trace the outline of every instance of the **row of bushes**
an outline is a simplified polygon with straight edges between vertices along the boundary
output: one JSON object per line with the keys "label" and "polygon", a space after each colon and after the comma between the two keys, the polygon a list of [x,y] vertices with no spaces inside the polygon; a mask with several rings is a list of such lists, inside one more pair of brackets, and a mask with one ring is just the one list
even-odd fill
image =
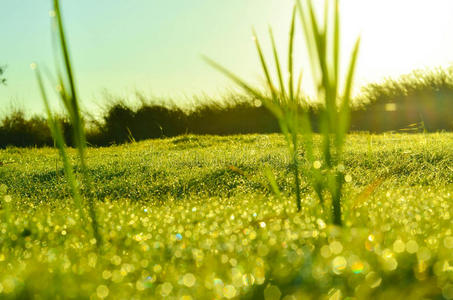
{"label": "row of bushes", "polygon": [[[105,111],[101,120],[87,119],[87,142],[93,146],[103,146],[147,139],[170,137],[186,134],[198,134],[225,135],[255,133],[274,133],[279,131],[279,126],[277,121],[269,111],[262,106],[257,106],[249,102],[247,98],[239,96],[235,96],[224,102],[212,102],[201,104],[190,110],[186,110],[174,105],[170,106],[151,102],[143,102],[141,106],[136,108],[120,100],[111,103]],[[34,146],[40,147],[53,145],[52,137],[45,118],[41,116],[34,116],[28,119],[22,110],[16,110],[1,120],[0,133],[0,149],[9,145],[21,147]],[[67,143],[72,146],[71,131],[71,125],[65,117],[61,116],[59,120]]]}
{"label": "row of bushes", "polygon": [[380,132],[402,130],[413,130],[419,128],[429,132],[453,130],[453,66],[446,69],[440,68],[428,70],[418,70],[395,79],[388,79],[381,83],[370,84],[362,88],[360,96],[355,99],[356,107],[352,117],[352,130],[365,130],[373,132]]}
{"label": "row of bushes", "polygon": [[[154,138],[171,137],[184,134],[202,134],[223,135],[257,133],[272,133],[279,132],[278,122],[266,108],[247,96],[229,96],[222,102],[211,101],[196,105],[191,109],[183,109],[175,105],[158,104],[142,99],[141,107],[135,108],[121,100],[114,101],[106,108],[101,120],[87,122],[87,141],[95,147]],[[440,69],[427,72],[417,71],[396,80],[390,79],[380,84],[372,84],[365,87],[357,98],[351,114],[351,130],[378,133],[388,131],[453,131],[453,69],[444,70]],[[33,146],[52,146],[53,142],[45,118],[37,116],[27,119],[22,111],[15,111],[1,120],[0,133],[0,148],[10,145],[22,147]],[[60,120],[68,144],[71,145],[71,124],[62,116]],[[310,108],[310,118],[315,121],[321,108],[314,106]]]}

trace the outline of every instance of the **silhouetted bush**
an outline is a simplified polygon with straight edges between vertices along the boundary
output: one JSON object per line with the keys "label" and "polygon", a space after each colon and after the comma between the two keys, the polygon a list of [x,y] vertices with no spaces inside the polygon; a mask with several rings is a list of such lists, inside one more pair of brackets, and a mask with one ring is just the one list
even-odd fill
{"label": "silhouetted bush", "polygon": [[95,141],[96,134],[89,135],[88,139],[91,144],[100,145],[106,145],[153,138],[172,137],[184,134],[208,134],[223,135],[247,133],[265,133],[278,132],[278,123],[271,113],[261,105],[257,105],[248,98],[240,96],[232,96],[223,101],[208,101],[197,104],[192,110],[184,110],[174,105],[169,106],[148,101],[141,96],[142,105],[135,110],[120,100],[112,101],[104,113],[103,122],[98,124],[97,131],[102,133]]}
{"label": "silhouetted bush", "polygon": [[12,146],[23,147],[34,146],[39,147],[52,145],[53,143],[49,128],[47,125],[47,121],[42,117],[38,117],[36,116],[29,119],[25,118],[25,114],[21,110],[16,110],[2,120],[2,125],[0,128],[0,147],[4,148],[7,146]]}
{"label": "silhouetted bush", "polygon": [[383,83],[366,85],[362,90],[361,96],[356,100],[360,103],[352,113],[352,130],[364,130],[377,133],[388,131],[414,131],[425,130],[429,132],[438,131],[451,131],[453,127],[453,68],[448,69],[438,69],[427,71],[418,70],[395,79],[387,79]]}
{"label": "silhouetted bush", "polygon": [[228,100],[221,102],[210,101],[199,105],[193,110],[188,113],[187,118],[187,132],[194,134],[202,134],[225,135],[237,134],[258,133],[270,133],[279,132],[279,127],[278,122],[274,116],[260,103],[243,96],[231,96]]}
{"label": "silhouetted bush", "polygon": [[6,79],[7,78],[3,77],[6,67],[4,66],[0,66],[0,86],[1,84],[5,85],[6,83]]}
{"label": "silhouetted bush", "polygon": [[[32,116],[31,118],[27,118],[23,110],[15,110],[7,116],[1,121],[0,132],[0,148],[4,148],[8,146],[25,147],[34,147],[53,146],[54,144],[49,127],[45,118],[41,116]],[[58,117],[67,144],[71,146],[73,145],[71,133],[71,125],[65,117]]]}
{"label": "silhouetted bush", "polygon": [[129,134],[128,131],[132,126],[134,121],[134,116],[135,114],[133,110],[119,102],[110,108],[107,114],[104,118],[104,127],[100,129],[105,133],[107,140],[108,140],[120,143],[128,141]]}
{"label": "silhouetted bush", "polygon": [[[159,104],[145,103],[144,101],[141,106],[135,110],[125,104],[121,101],[111,104],[105,113],[103,118],[103,122],[98,126],[98,131],[102,133],[103,137],[96,141],[90,139],[88,135],[89,142],[98,145],[100,143],[104,145],[115,143],[121,143],[136,140],[141,140],[153,138],[172,137],[185,133],[187,130],[187,114],[181,109],[175,106],[169,107]],[[96,134],[92,134],[93,138]]]}
{"label": "silhouetted bush", "polygon": [[133,130],[134,128],[133,137],[140,140],[151,138],[171,137],[183,134],[187,131],[188,124],[187,121],[187,116],[183,110],[175,106],[170,108],[160,105],[153,105],[145,104],[136,111]]}
{"label": "silhouetted bush", "polygon": [[[220,101],[206,100],[195,105],[190,109],[183,109],[173,104],[167,105],[154,102],[140,95],[141,105],[135,108],[127,104],[125,99],[113,100],[104,110],[102,119],[87,127],[87,140],[91,146],[102,146],[154,138],[172,137],[184,134],[200,134],[223,135],[257,133],[273,133],[280,132],[277,120],[262,104],[248,97],[239,95],[231,95]],[[449,131],[453,130],[453,69],[430,71],[417,71],[396,79],[389,79],[379,84],[371,84],[363,88],[361,94],[355,100],[351,115],[351,131],[366,131],[378,133],[388,131]],[[27,119],[22,111],[16,110],[0,122],[0,147],[3,148],[9,145],[23,147],[32,147],[53,146],[53,141],[46,120],[38,115]],[[65,117],[59,117],[60,123],[63,129],[66,143],[72,146],[71,125]],[[319,124],[316,120],[322,107],[314,105],[308,108],[312,124]]]}

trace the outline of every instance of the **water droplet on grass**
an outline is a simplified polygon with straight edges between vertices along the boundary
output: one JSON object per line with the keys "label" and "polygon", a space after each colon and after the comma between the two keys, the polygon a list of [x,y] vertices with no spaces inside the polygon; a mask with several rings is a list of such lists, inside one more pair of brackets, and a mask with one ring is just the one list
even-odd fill
{"label": "water droplet on grass", "polygon": [[358,261],[354,262],[351,266],[351,269],[354,274],[359,274],[363,272],[364,268],[364,264],[360,261]]}
{"label": "water droplet on grass", "polygon": [[322,165],[323,164],[319,161],[315,161],[313,164],[313,167],[316,169],[320,169]]}
{"label": "water droplet on grass", "polygon": [[236,288],[232,285],[228,285],[224,287],[223,292],[224,297],[228,298],[229,299],[234,298],[236,295]]}
{"label": "water droplet on grass", "polygon": [[443,243],[445,247],[445,248],[450,249],[452,249],[453,247],[453,237],[451,236],[447,236],[446,238],[445,236]]}
{"label": "water droplet on grass", "polygon": [[100,298],[105,298],[109,295],[109,291],[108,287],[104,285],[101,285],[97,287],[96,292],[97,296]]}
{"label": "water droplet on grass", "polygon": [[190,287],[194,286],[196,281],[196,277],[191,273],[188,273],[183,276],[183,284],[188,287]]}
{"label": "water droplet on grass", "polygon": [[345,258],[342,256],[338,256],[334,258],[332,262],[332,270],[334,273],[339,275],[340,274],[345,270],[347,266],[347,262]]}

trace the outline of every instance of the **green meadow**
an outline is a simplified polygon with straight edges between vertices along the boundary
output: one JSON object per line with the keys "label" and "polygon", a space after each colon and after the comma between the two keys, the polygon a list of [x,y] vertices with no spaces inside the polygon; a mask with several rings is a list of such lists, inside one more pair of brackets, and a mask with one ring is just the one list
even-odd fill
{"label": "green meadow", "polygon": [[[346,59],[341,53],[340,0],[325,1],[324,10],[311,0],[295,1],[288,30],[287,51],[282,52],[270,27],[267,43],[253,30],[253,40],[263,80],[261,86],[255,86],[227,66],[207,56],[199,58],[215,72],[221,73],[240,89],[226,97],[224,103],[210,102],[186,109],[166,103],[156,104],[137,93],[143,105],[134,107],[119,99],[108,104],[102,119],[92,119],[83,109],[59,1],[53,0],[50,13],[55,66],[53,73],[45,65],[31,64],[46,115],[29,118],[19,109],[0,121],[0,299],[264,299],[268,300],[327,299],[453,299],[453,138],[451,116],[453,81],[453,68],[442,67],[428,71],[414,71],[408,75],[364,87],[358,97],[354,95],[354,81],[361,51],[361,37],[355,37]],[[304,38],[308,72],[300,71],[295,55],[300,32]],[[306,73],[311,73],[314,95],[307,95],[304,83]],[[61,109],[59,113],[53,100],[58,100]]]}
{"label": "green meadow", "polygon": [[[94,299],[112,298],[133,299],[234,299],[451,299],[453,295],[453,234],[452,230],[453,204],[453,135],[448,133],[411,135],[401,134],[368,135],[356,134],[348,136],[344,151],[345,184],[343,188],[342,206],[344,223],[342,227],[331,225],[330,203],[321,204],[302,175],[302,211],[298,213],[294,199],[292,172],[285,139],[280,135],[245,135],[222,137],[193,135],[87,150],[88,176],[92,179],[91,194],[96,200],[95,207],[102,243],[100,247],[90,233],[89,224],[81,221],[80,212],[74,207],[57,150],[50,148],[35,149],[9,148],[0,151],[1,219],[0,234],[0,299],[46,299],[55,298]],[[280,191],[279,195],[273,193],[265,169],[270,167]],[[76,151],[69,149],[68,155],[78,171]],[[317,135],[314,143],[321,142]]]}

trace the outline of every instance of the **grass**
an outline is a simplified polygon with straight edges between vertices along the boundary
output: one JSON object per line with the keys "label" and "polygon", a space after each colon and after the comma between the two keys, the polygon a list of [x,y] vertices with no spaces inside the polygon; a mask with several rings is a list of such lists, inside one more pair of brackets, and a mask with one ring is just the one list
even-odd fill
{"label": "grass", "polygon": [[[67,148],[65,133],[49,104],[45,85],[38,68],[37,78],[46,109],[49,126],[56,148],[24,149],[11,147],[0,151],[0,298],[13,299],[73,298],[78,299],[129,298],[213,299],[220,298],[271,299],[326,299],[453,298],[453,237],[451,229],[453,180],[452,134],[388,135],[350,135],[346,141],[349,123],[350,94],[359,41],[353,51],[344,91],[339,93],[339,22],[338,1],[326,6],[323,26],[316,17],[310,0],[299,2],[294,11],[290,33],[288,60],[289,79],[286,87],[275,41],[270,31],[278,83],[274,83],[258,39],[256,43],[258,54],[268,85],[268,96],[260,93],[215,63],[210,62],[234,80],[275,115],[283,135],[248,135],[224,137],[205,137],[190,135],[159,141],[137,142],[133,131],[126,125],[125,137],[131,144],[112,148],[87,149],[85,129],[61,17],[58,0],[54,0],[55,34],[63,71],[57,65],[58,95],[65,107],[75,148]],[[303,24],[319,99],[323,102],[318,119],[319,135],[313,134],[310,114],[299,101],[300,87],[295,87],[292,60],[293,43],[297,12]],[[146,113],[115,105],[113,112],[133,123],[133,118],[146,119],[149,113],[165,120],[167,111],[144,105]],[[162,134],[165,128],[157,124]]]}
{"label": "grass", "polygon": [[[71,193],[75,207],[79,210],[80,216],[79,222],[84,225],[89,222],[97,247],[102,247],[102,239],[98,230],[98,223],[94,203],[95,199],[92,194],[91,179],[87,172],[87,166],[85,156],[85,150],[87,145],[84,121],[81,113],[79,100],[64,29],[60,8],[59,0],[53,0],[53,10],[51,14],[54,18],[55,31],[53,37],[57,44],[59,53],[63,62],[63,71],[61,71],[59,64],[56,62],[56,71],[58,75],[58,84],[54,84],[57,88],[58,96],[64,106],[67,115],[71,125],[71,136],[78,152],[79,168],[83,177],[83,181],[78,181],[74,172],[72,164],[69,160],[66,148],[64,133],[57,118],[55,116],[50,105],[42,76],[40,71],[34,62],[31,66],[36,72],[37,83],[39,87],[46,111],[48,124],[56,147],[59,151],[60,156],[64,167],[64,171]],[[83,208],[86,204],[88,208],[88,218]],[[82,192],[80,186],[82,182],[85,188]]]}
{"label": "grass", "polygon": [[[223,137],[186,136],[164,140],[149,141],[114,147],[87,150],[87,163],[97,198],[101,200],[95,204],[105,251],[98,253],[93,246],[94,241],[79,222],[79,211],[74,210],[61,163],[55,170],[56,149],[33,149],[10,148],[0,151],[0,160],[6,163],[0,167],[1,202],[0,249],[0,298],[54,298],[56,294],[69,298],[150,298],[190,296],[194,299],[230,297],[278,299],[277,295],[306,299],[354,296],[358,299],[427,299],[452,299],[453,235],[451,228],[453,189],[453,139],[451,134],[385,135],[349,135],[344,150],[345,173],[351,177],[344,185],[343,207],[346,221],[343,228],[328,226],[324,214],[316,209],[316,195],[302,182],[302,215],[294,207],[291,159],[286,153],[285,139],[279,135],[254,135]],[[263,164],[271,167],[282,195],[281,199],[273,196]],[[68,149],[68,158],[79,168],[76,150]],[[320,144],[322,139],[315,135],[315,143]]]}
{"label": "grass", "polygon": [[[269,31],[275,64],[275,77],[279,79],[277,83],[273,82],[271,72],[257,36],[253,33],[258,56],[267,85],[267,90],[264,94],[251,86],[227,69],[206,57],[208,63],[228,77],[251,96],[261,101],[275,116],[279,121],[281,132],[285,135],[292,162],[296,203],[299,212],[302,208],[301,204],[300,173],[304,175],[317,195],[321,206],[325,205],[327,192],[330,197],[330,204],[332,208],[332,222],[337,225],[342,226],[341,196],[344,177],[342,159],[342,148],[350,125],[351,95],[355,70],[360,43],[360,37],[356,42],[351,54],[350,64],[346,74],[343,95],[340,91],[340,16],[338,0],[325,1],[324,14],[322,23],[316,13],[311,0],[297,0],[293,11],[289,33],[288,55],[287,59],[288,81],[286,88],[282,73],[280,60],[274,37],[271,28]],[[296,22],[296,14],[300,17],[305,38],[307,50],[317,96],[316,100],[323,104],[319,112],[318,127],[323,137],[321,155],[314,156],[313,129],[307,107],[306,109],[298,96],[300,88],[300,79],[297,87],[294,86],[294,42]],[[298,155],[299,147],[303,148],[308,166],[301,169]],[[304,137],[299,140],[300,133]]]}

